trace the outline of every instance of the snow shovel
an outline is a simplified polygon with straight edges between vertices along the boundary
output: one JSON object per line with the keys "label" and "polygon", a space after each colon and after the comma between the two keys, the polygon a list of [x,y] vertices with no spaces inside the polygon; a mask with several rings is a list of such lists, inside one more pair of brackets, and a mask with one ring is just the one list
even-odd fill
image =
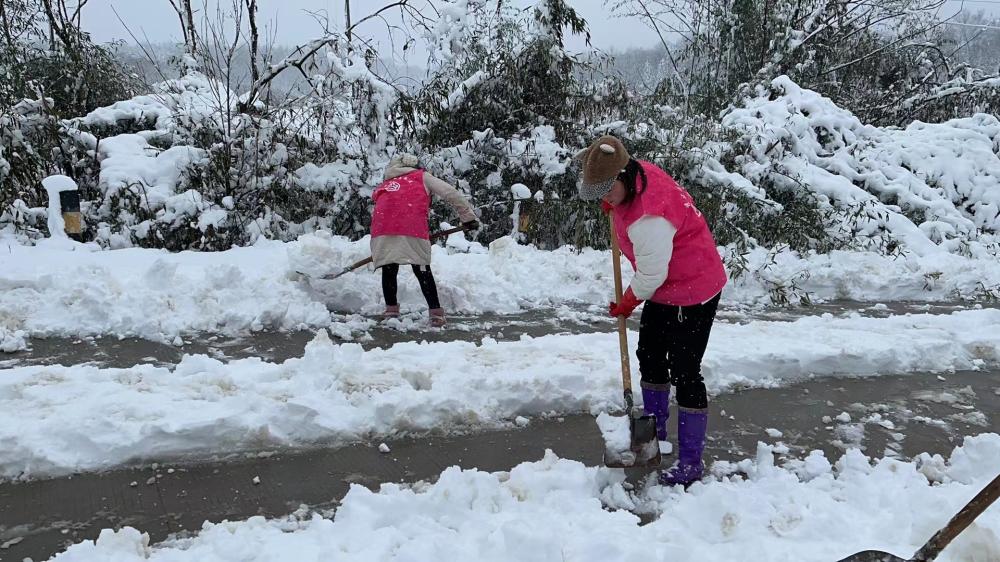
{"label": "snow shovel", "polygon": [[[350,272],[360,268],[372,262],[374,257],[370,256],[350,265],[334,273],[330,273],[320,276],[319,279],[326,280],[331,280],[336,279]],[[465,230],[463,227],[460,226],[433,233],[429,236],[431,241]],[[295,272],[306,277],[310,277],[309,275],[302,272],[297,271]]]}
{"label": "snow shovel", "polygon": [[[654,415],[639,415],[635,412],[631,381],[629,353],[627,341],[626,320],[625,316],[617,316],[622,378],[624,392],[625,412],[629,423],[630,445],[628,451],[617,451],[606,445],[604,455],[605,465],[612,468],[627,468],[660,467],[661,457],[656,431],[656,420]],[[623,297],[620,250],[615,230],[613,217],[609,216],[611,236],[616,302],[621,302]]]}
{"label": "snow shovel", "polygon": [[1000,495],[1000,474],[984,488],[958,513],[920,549],[909,559],[904,559],[883,551],[868,550],[854,554],[838,562],[932,562],[946,546],[971,524],[975,518],[988,508]]}

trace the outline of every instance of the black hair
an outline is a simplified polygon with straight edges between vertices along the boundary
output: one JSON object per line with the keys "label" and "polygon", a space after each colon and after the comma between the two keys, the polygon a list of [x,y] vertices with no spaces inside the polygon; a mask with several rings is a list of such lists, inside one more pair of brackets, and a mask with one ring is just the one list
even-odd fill
{"label": "black hair", "polygon": [[[635,198],[637,194],[642,193],[647,188],[647,176],[637,160],[630,158],[624,169],[617,177],[624,185],[626,193],[623,203],[629,203]],[[641,179],[641,186],[638,184]]]}

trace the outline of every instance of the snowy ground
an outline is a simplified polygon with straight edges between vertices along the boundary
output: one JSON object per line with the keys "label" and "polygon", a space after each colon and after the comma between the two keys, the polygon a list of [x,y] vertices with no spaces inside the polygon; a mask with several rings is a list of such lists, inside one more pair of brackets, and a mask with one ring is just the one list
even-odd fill
{"label": "snowy ground", "polygon": [[[135,249],[105,251],[63,240],[26,247],[0,240],[0,350],[22,350],[38,337],[133,336],[180,345],[197,334],[308,330],[317,332],[301,356],[278,361],[191,354],[170,366],[144,361],[118,368],[91,364],[0,367],[0,479],[46,477],[111,467],[145,458],[198,458],[238,451],[339,444],[433,431],[474,430],[530,423],[533,417],[615,409],[620,401],[616,341],[610,333],[562,334],[506,341],[405,342],[382,348],[337,341],[370,339],[375,322],[366,316],[380,310],[378,275],[363,270],[334,281],[306,283],[298,273],[321,274],[365,256],[367,244],[312,234],[292,243],[268,242],[216,254],[163,252]],[[651,486],[627,489],[621,473],[550,457],[499,474],[448,468],[433,484],[385,485],[378,493],[356,487],[327,519],[304,513],[289,519],[207,523],[200,534],[148,547],[138,530],[107,531],[98,542],[74,545],[56,560],[194,560],[359,559],[422,560],[441,556],[491,560],[613,560],[636,556],[682,560],[835,560],[856,550],[879,547],[908,557],[1000,467],[1000,435],[983,434],[944,458],[866,460],[854,449],[838,460],[814,454],[776,468],[770,446],[762,445],[756,459],[716,464],[717,480],[692,487],[688,493]],[[750,275],[731,285],[724,296],[731,323],[717,323],[705,362],[706,382],[714,395],[748,387],[773,387],[808,378],[962,371],[987,371],[1000,366],[1000,310],[974,306],[945,314],[893,313],[894,301],[947,301],[979,297],[1000,287],[1000,263],[940,253],[892,260],[861,253],[812,256],[750,254]],[[447,309],[468,314],[512,313],[545,307],[566,318],[592,319],[611,293],[607,252],[539,251],[502,239],[487,248],[453,239],[449,248],[435,248],[435,269]],[[871,302],[875,316],[825,314],[772,322],[744,312],[792,289],[809,292],[814,301],[845,298]],[[995,560],[1000,557],[1000,516],[995,507],[954,544],[940,560]],[[422,328],[419,292],[412,277],[403,273],[401,299],[411,315],[394,327],[416,338]],[[633,511],[655,519],[641,527]]]}
{"label": "snowy ground", "polygon": [[[487,337],[480,342],[402,343],[389,348],[365,350],[357,343],[334,344],[322,329],[300,357],[273,364],[254,358],[225,362],[203,355],[187,356],[173,368],[141,364],[128,368],[103,368],[87,365],[17,367],[0,371],[0,476],[9,478],[49,475],[108,467],[142,457],[216,453],[273,446],[350,442],[416,431],[501,426],[520,416],[554,415],[585,411],[595,413],[617,407],[620,398],[616,339],[605,333],[525,337],[515,342],[499,342]],[[882,318],[815,316],[788,322],[761,321],[717,325],[703,366],[709,391],[719,394],[735,387],[774,386],[812,376],[862,376],[991,368],[1000,365],[1000,309],[979,309],[943,315],[918,314]]]}
{"label": "snowy ground", "polygon": [[[262,241],[254,246],[217,253],[182,252],[177,254],[136,248],[108,251],[66,240],[44,240],[30,247],[0,238],[0,350],[10,352],[30,346],[30,338],[52,336],[132,336],[178,344],[194,333],[240,334],[265,329],[284,331],[328,327],[340,339],[364,339],[374,323],[365,316],[382,311],[379,275],[364,269],[333,281],[306,282],[296,272],[324,274],[368,255],[367,239],[355,242],[319,235],[307,235],[292,243]],[[755,305],[808,292],[813,300],[846,299],[872,302],[911,301],[950,301],[983,296],[991,291],[1000,296],[1000,264],[994,259],[973,260],[946,253],[892,259],[859,252],[804,256],[784,252],[773,256],[761,251],[748,255],[749,272],[725,289],[724,304]],[[514,313],[529,309],[603,304],[611,293],[610,257],[607,252],[561,250],[546,252],[515,244],[507,237],[485,248],[454,235],[447,248],[435,247],[434,266],[443,304],[450,313]],[[422,318],[424,306],[415,280],[405,271],[400,275],[402,308]]]}
{"label": "snowy ground", "polygon": [[[148,545],[148,538],[133,528],[103,531],[97,540],[78,543],[51,560],[62,562],[196,561],[345,560],[554,560],[597,561],[638,559],[723,561],[746,560],[833,562],[862,549],[879,548],[908,557],[993,477],[1000,462],[1000,435],[971,436],[947,458],[925,456],[908,463],[885,458],[874,462],[853,449],[837,460],[817,454],[776,467],[770,447],[761,444],[756,458],[716,469],[717,481],[696,484],[686,492],[653,485],[630,491],[620,470],[590,467],[549,454],[537,462],[520,464],[508,472],[492,473],[454,468],[445,469],[435,483],[385,484],[377,493],[356,485],[328,518],[305,510],[276,521],[257,517],[237,522],[206,522],[198,535]],[[938,558],[942,561],[985,562],[1000,559],[1000,508],[989,509]],[[655,520],[643,526],[632,511],[656,514]]]}

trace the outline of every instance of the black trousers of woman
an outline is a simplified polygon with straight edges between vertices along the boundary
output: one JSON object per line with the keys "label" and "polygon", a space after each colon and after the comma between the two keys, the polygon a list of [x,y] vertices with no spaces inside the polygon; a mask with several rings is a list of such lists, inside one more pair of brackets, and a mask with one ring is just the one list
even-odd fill
{"label": "black trousers of woman", "polygon": [[679,406],[694,409],[707,408],[707,392],[701,372],[701,364],[720,299],[721,294],[702,304],[679,307],[646,301],[641,316],[637,356],[639,360],[642,387],[657,390],[668,390],[672,383],[676,389],[676,399]]}
{"label": "black trousers of woman", "polygon": [[[412,269],[420,285],[421,291],[427,302],[429,310],[441,308],[435,281],[430,266],[411,265]],[[382,288],[386,306],[398,306],[397,292],[398,288],[397,279],[399,264],[387,264],[382,267]]]}

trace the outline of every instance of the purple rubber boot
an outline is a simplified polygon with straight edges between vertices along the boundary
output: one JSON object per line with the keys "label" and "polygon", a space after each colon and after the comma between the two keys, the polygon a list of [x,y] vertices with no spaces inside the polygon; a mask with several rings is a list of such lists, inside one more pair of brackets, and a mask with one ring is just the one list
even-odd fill
{"label": "purple rubber boot", "polygon": [[679,408],[678,422],[678,460],[674,467],[660,474],[659,482],[664,485],[671,486],[680,485],[686,487],[696,481],[701,479],[704,469],[702,459],[705,443],[707,427],[707,409],[697,409]]}
{"label": "purple rubber boot", "polygon": [[656,431],[658,441],[667,441],[667,424],[669,416],[669,399],[670,393],[668,385],[667,390],[657,390],[646,388],[642,388],[643,407],[646,415],[654,415],[656,419]]}

